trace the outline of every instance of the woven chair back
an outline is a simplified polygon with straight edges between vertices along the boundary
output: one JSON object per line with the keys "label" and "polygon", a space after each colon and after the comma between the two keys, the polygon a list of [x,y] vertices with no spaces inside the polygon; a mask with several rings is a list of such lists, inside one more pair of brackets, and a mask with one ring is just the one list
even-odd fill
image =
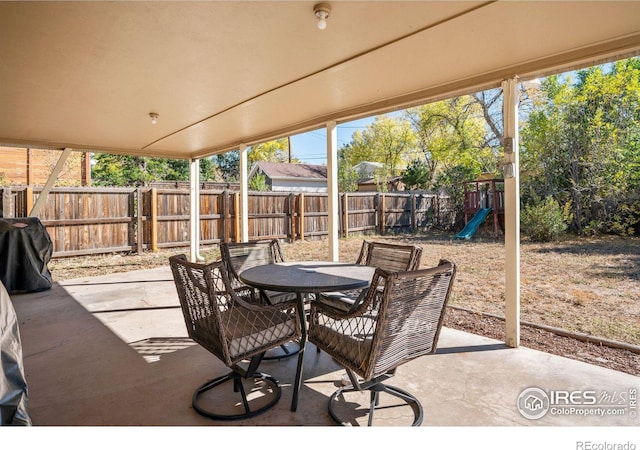
{"label": "woven chair back", "polygon": [[233,278],[234,285],[239,282],[238,277],[241,272],[251,267],[273,263],[284,262],[284,258],[279,241],[278,239],[241,243],[220,243],[221,258],[227,267],[230,277]]}
{"label": "woven chair back", "polygon": [[231,287],[224,264],[220,261],[207,264],[190,263],[183,254],[170,257],[170,263],[189,337],[215,355],[230,367],[240,361],[290,341],[300,335],[300,327],[294,303],[289,309],[282,307],[258,307],[242,300]]}
{"label": "woven chair back", "polygon": [[392,273],[377,268],[371,283],[380,289],[370,289],[361,305],[353,312],[337,317],[322,313],[321,306],[316,308],[312,305],[309,336],[311,342],[315,343],[345,367],[352,370],[365,380],[374,378],[418,357],[435,352],[455,274],[455,264],[443,260],[434,268]]}
{"label": "woven chair back", "polygon": [[415,270],[419,268],[423,249],[420,246],[368,241],[364,240],[359,256],[356,263],[380,268],[388,272],[393,272]]}

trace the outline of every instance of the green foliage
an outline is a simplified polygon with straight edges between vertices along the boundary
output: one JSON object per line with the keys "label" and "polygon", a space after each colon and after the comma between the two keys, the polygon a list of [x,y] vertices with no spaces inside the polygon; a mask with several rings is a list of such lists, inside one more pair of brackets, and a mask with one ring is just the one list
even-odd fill
{"label": "green foliage", "polygon": [[636,236],[640,235],[640,200],[636,199],[636,200],[627,201],[620,204],[616,209],[616,211],[612,218],[608,221],[606,230],[607,232],[624,236]]}
{"label": "green foliage", "polygon": [[7,180],[4,172],[0,172],[0,187],[9,186],[9,184],[8,180]]}
{"label": "green foliage", "polygon": [[521,232],[535,242],[549,242],[557,239],[568,227],[567,222],[570,218],[571,214],[569,211],[571,205],[566,205],[564,210],[553,197],[549,196],[542,201],[538,200],[524,207],[520,218]]}
{"label": "green foliage", "polygon": [[[362,161],[381,162],[385,166],[374,174],[379,192],[387,189],[386,180],[391,177],[401,175],[407,189],[434,189],[442,186],[443,180],[454,177],[458,183],[458,175],[461,171],[467,173],[495,172],[499,165],[500,155],[498,148],[491,148],[487,144],[491,139],[487,137],[488,128],[484,120],[481,107],[469,95],[408,109],[403,117],[390,118],[386,116],[380,116],[362,132],[354,132],[351,142],[341,148],[339,155],[339,187],[344,190],[355,190],[358,177],[351,168]],[[447,186],[448,191],[458,191],[457,187]],[[461,183],[470,179],[462,179]]]}
{"label": "green foliage", "polygon": [[469,95],[429,104],[407,110],[406,116],[415,131],[417,144],[417,154],[431,170],[431,181],[435,180],[439,170],[461,165],[472,166],[483,172],[493,172],[496,168],[496,159],[497,153],[493,151],[485,144],[488,140],[486,123],[483,118],[481,107]]}
{"label": "green foliage", "polygon": [[406,115],[416,135],[417,149],[414,161],[407,168],[404,180],[406,184],[424,189],[444,189],[452,195],[456,206],[458,219],[462,222],[463,190],[463,183],[472,179],[481,172],[495,172],[499,164],[500,156],[499,148],[491,148],[488,143],[496,140],[492,135],[491,127],[487,126],[481,103],[469,95],[408,109]]}
{"label": "green foliage", "polygon": [[369,125],[363,132],[357,131],[352,135],[352,141],[340,149],[340,166],[347,166],[339,169],[339,185],[353,188],[354,178],[358,177],[350,168],[361,162],[366,161],[383,163],[383,169],[376,172],[376,179],[380,179],[379,188],[386,189],[386,179],[399,175],[406,162],[406,158],[414,149],[415,137],[409,123],[398,118],[393,118],[382,115],[376,117],[375,121]]}
{"label": "green foliage", "polygon": [[223,180],[227,182],[235,182],[239,181],[240,154],[239,151],[230,151],[214,156],[216,166],[217,165]]}
{"label": "green foliage", "polygon": [[454,227],[459,228],[464,225],[464,214],[463,210],[464,202],[464,183],[477,178],[480,173],[478,170],[461,164],[452,167],[440,173],[434,185],[435,189],[443,191],[449,194],[455,209],[455,220]]}
{"label": "green foliage", "polygon": [[402,179],[406,190],[421,189],[428,189],[431,184],[431,170],[427,163],[422,160],[413,160],[407,167],[404,172]]}
{"label": "green foliage", "polygon": [[[546,96],[545,101],[534,109],[522,129],[521,138],[522,187],[541,197],[552,195],[562,203],[571,202],[573,215],[572,228],[579,233],[612,232],[628,232],[628,227],[621,224],[634,220],[634,209],[620,214],[610,205],[626,204],[640,189],[640,64],[638,58],[617,62],[610,66],[600,66],[578,71],[575,83],[571,78],[556,76],[547,78],[542,85],[542,91]],[[620,220],[613,219],[617,213]]]}
{"label": "green foliage", "polygon": [[[106,186],[137,186],[146,185],[151,182],[164,181],[189,181],[189,161],[164,158],[139,157],[108,154],[94,154],[95,163],[92,168],[92,180],[94,184]],[[201,181],[210,181],[215,180],[217,167],[212,159],[201,159],[200,164],[200,175]]]}
{"label": "green foliage", "polygon": [[249,181],[248,188],[249,186],[249,190],[256,191],[262,191],[262,192],[271,190],[266,181],[266,176],[261,173],[256,173]]}
{"label": "green foliage", "polygon": [[289,143],[287,138],[283,138],[277,140],[271,141],[253,146],[248,151],[247,157],[249,165],[250,166],[260,161],[273,162],[299,162],[299,160],[295,158],[289,158]]}
{"label": "green foliage", "polygon": [[200,160],[200,181],[218,181],[218,168],[215,162],[214,158],[210,157],[208,158],[204,158]]}
{"label": "green foliage", "polygon": [[339,149],[338,156],[338,188],[340,192],[354,192],[358,190],[358,185],[359,175],[353,167],[348,161],[345,161],[346,153]]}

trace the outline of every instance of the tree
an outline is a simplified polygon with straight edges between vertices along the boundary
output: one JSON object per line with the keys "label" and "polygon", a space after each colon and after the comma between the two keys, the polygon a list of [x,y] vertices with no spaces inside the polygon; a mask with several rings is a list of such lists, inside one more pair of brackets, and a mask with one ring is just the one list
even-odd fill
{"label": "tree", "polygon": [[503,94],[502,89],[492,89],[479,92],[472,95],[471,98],[476,104],[480,106],[485,123],[489,130],[487,134],[486,145],[495,148],[501,148],[503,144],[503,116],[502,112],[503,104]]}
{"label": "tree", "polygon": [[406,115],[415,132],[420,157],[429,170],[430,178],[429,183],[431,188],[439,173],[460,165],[467,166],[475,172],[495,172],[497,156],[491,148],[486,146],[485,125],[478,104],[469,96],[464,96],[424,105],[407,110]]}
{"label": "tree", "polygon": [[[92,179],[95,184],[109,186],[140,186],[156,181],[186,181],[190,179],[189,160],[183,160],[164,158],[138,157],[111,154],[95,154],[92,172]],[[216,179],[217,167],[213,159],[209,158],[200,159],[200,175],[201,181],[212,181]]]}
{"label": "tree", "polygon": [[[573,219],[572,226],[577,233],[611,231],[616,229],[616,214],[625,204],[628,211],[634,211],[634,203],[640,190],[640,177],[637,172],[640,165],[640,64],[637,58],[618,62],[608,67],[599,66],[577,71],[575,83],[570,77],[553,76],[543,81],[542,90],[546,96],[544,104],[534,110],[523,127],[522,136],[523,191],[529,191],[528,197],[544,198],[551,194],[562,205],[571,202]],[[633,217],[625,217],[624,221],[633,223]]]}
{"label": "tree", "polygon": [[[340,157],[341,163],[352,167],[361,162],[366,161],[383,163],[383,168],[375,174],[379,190],[386,190],[387,180],[392,177],[399,175],[406,163],[405,155],[411,154],[415,147],[415,137],[408,122],[404,120],[381,115],[376,117],[373,123],[367,126],[363,132],[357,131],[352,135],[352,141],[340,149]],[[344,167],[341,172],[341,185],[351,185],[354,173]]]}
{"label": "tree", "polygon": [[432,183],[432,171],[428,164],[425,161],[417,159],[409,163],[403,175],[402,180],[407,190],[420,189],[428,189]]}
{"label": "tree", "polygon": [[269,186],[266,181],[266,176],[261,173],[257,173],[249,180],[248,185],[249,190],[255,191],[259,191],[263,192],[266,191],[270,191]]}
{"label": "tree", "polygon": [[340,192],[353,192],[358,190],[358,185],[359,175],[353,167],[355,165],[350,162],[351,152],[351,147],[349,143],[338,150],[338,188]]}
{"label": "tree", "polygon": [[220,172],[222,179],[227,182],[237,182],[239,179],[240,155],[239,151],[230,151],[215,156],[215,162]]}
{"label": "tree", "polygon": [[248,162],[250,166],[260,161],[274,162],[278,162],[282,163],[287,162],[300,162],[295,158],[290,158],[290,150],[288,138],[283,138],[281,139],[275,140],[255,145],[248,150]]}

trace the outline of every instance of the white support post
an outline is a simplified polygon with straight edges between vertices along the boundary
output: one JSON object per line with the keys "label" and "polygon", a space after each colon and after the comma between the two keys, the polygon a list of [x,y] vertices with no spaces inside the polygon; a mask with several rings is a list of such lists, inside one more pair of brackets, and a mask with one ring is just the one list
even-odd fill
{"label": "white support post", "polygon": [[192,262],[202,261],[205,259],[199,254],[200,242],[200,170],[199,159],[191,159],[190,162],[190,258]]}
{"label": "white support post", "polygon": [[338,174],[337,151],[337,126],[335,122],[328,122],[326,127],[327,135],[327,173],[328,195],[328,224],[329,260],[335,262],[339,262],[339,241],[338,237],[339,229],[338,222],[339,216],[338,209],[339,203],[338,194]]}
{"label": "white support post", "polygon": [[71,148],[65,148],[62,152],[53,170],[43,188],[37,200],[32,209],[29,213],[29,217],[37,217],[45,203],[48,195],[50,191],[62,170],[72,150]]}
{"label": "white support post", "polygon": [[519,94],[518,89],[518,77],[503,81],[502,85],[503,93],[504,148],[505,229],[505,295],[506,345],[515,348],[520,345],[520,211],[519,172],[518,115]]}
{"label": "white support post", "polygon": [[240,159],[240,192],[241,236],[241,242],[248,242],[249,238],[248,219],[248,167],[247,146],[243,144],[239,147]]}

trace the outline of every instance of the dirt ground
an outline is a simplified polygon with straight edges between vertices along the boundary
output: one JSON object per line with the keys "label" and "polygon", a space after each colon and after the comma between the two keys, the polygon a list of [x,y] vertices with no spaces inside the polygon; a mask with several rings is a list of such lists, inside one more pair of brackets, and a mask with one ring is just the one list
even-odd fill
{"label": "dirt ground", "polygon": [[[521,243],[521,320],[526,323],[539,324],[628,344],[635,348],[640,346],[640,239],[608,237],[596,239],[575,239],[549,244]],[[504,321],[499,318],[504,316],[504,289],[505,255],[503,243],[492,239],[475,238],[470,241],[455,241],[448,235],[431,234],[390,237],[371,236],[367,239],[413,243],[423,247],[422,267],[435,266],[440,258],[448,259],[457,264],[457,275],[445,324],[450,327],[498,339],[504,341]],[[561,336],[533,327],[521,327],[521,345],[640,376],[640,353]],[[167,264],[168,256],[178,253],[188,253],[188,249],[164,249],[156,253],[107,255],[53,259],[49,264],[54,280],[60,280],[156,267]],[[282,247],[287,260],[327,259],[328,245],[326,240],[283,242]],[[359,251],[363,237],[340,240],[340,261],[354,261]],[[219,258],[217,246],[200,250],[207,261]]]}

